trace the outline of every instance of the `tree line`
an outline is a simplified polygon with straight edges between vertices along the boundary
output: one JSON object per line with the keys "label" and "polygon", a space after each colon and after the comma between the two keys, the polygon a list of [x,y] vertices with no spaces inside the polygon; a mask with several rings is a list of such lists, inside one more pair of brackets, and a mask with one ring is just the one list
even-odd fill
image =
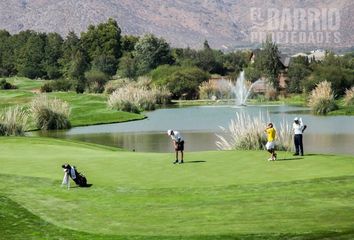
{"label": "tree line", "polygon": [[90,87],[90,78],[97,85],[101,85],[112,76],[117,74],[121,77],[132,79],[145,75],[162,65],[173,65],[183,67],[195,67],[207,74],[237,74],[247,62],[247,55],[241,52],[224,54],[222,51],[211,49],[207,41],[205,41],[203,50],[196,50],[188,48],[172,48],[163,38],[159,38],[151,34],[147,34],[141,37],[129,35],[122,35],[120,28],[115,20],[109,19],[108,21],[97,25],[90,25],[86,31],[81,33],[79,38],[73,31],[64,38],[57,33],[42,33],[29,30],[12,35],[7,30],[0,30],[0,76],[21,76],[33,79],[67,79],[76,82],[76,91],[81,92]]}
{"label": "tree line", "polygon": [[[134,80],[143,75],[149,75],[157,85],[167,85],[174,98],[179,98],[185,93],[189,99],[197,96],[198,86],[209,78],[212,73],[227,77],[235,80],[241,70],[245,70],[247,79],[254,82],[261,77],[266,77],[276,90],[280,88],[278,78],[282,68],[278,46],[269,39],[264,42],[254,62],[250,62],[251,51],[238,51],[226,53],[219,50],[212,49],[206,40],[200,50],[188,48],[173,48],[162,38],[149,34],[140,37],[131,35],[122,35],[120,27],[114,19],[109,19],[108,21],[97,25],[90,25],[86,31],[79,36],[71,32],[64,38],[57,33],[41,33],[29,30],[20,32],[12,35],[5,30],[0,30],[0,76],[22,76],[34,79],[40,78],[54,80],[55,88],[61,90],[76,90],[79,94],[85,91],[96,92],[102,92],[105,84],[113,75]],[[295,59],[290,63],[288,75],[289,74],[288,91],[296,93],[310,90],[321,80],[334,81],[333,85],[338,88],[338,94],[342,94],[346,88],[353,84],[353,55],[338,57],[330,53],[322,63],[299,58]]]}

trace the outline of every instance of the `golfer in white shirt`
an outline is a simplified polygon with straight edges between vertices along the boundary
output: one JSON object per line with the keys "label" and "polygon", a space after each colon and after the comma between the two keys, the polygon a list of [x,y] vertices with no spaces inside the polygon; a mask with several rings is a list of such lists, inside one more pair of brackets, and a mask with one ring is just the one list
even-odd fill
{"label": "golfer in white shirt", "polygon": [[307,127],[307,126],[303,124],[303,122],[301,118],[296,117],[294,120],[293,126],[294,136],[295,152],[294,156],[296,156],[300,154],[302,156],[304,155],[303,144],[303,133]]}
{"label": "golfer in white shirt", "polygon": [[[168,130],[167,133],[171,138],[174,145],[175,152],[176,154],[176,159],[174,162],[174,164],[178,163],[182,164],[183,162],[184,153],[183,155],[184,147],[184,140],[180,133],[178,131],[174,130]],[[181,160],[179,163],[178,156],[178,152],[181,152]]]}

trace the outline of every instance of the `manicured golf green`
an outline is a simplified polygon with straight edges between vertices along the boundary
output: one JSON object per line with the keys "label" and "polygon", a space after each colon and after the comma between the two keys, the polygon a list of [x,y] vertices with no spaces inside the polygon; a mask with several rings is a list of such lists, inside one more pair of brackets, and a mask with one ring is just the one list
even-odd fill
{"label": "manicured golf green", "polygon": [[[10,239],[290,239],[354,239],[354,157],[346,156],[312,155],[294,158],[288,153],[279,153],[279,161],[273,162],[266,161],[268,154],[262,151],[222,151],[186,153],[186,164],[173,165],[173,154],[129,152],[91,144],[43,138],[4,138],[0,139],[0,231],[3,237]],[[66,162],[75,165],[79,171],[84,172],[92,186],[91,188],[73,188],[69,190],[60,187],[63,174],[60,165]]]}
{"label": "manicured golf green", "polygon": [[[55,92],[46,94],[51,98],[55,97],[68,102],[71,108],[71,112],[70,119],[72,126],[80,126],[110,123],[127,122],[125,121],[139,120],[145,118],[144,115],[126,112],[111,110],[106,107],[107,95],[101,94],[77,94],[74,92]],[[0,111],[7,107],[14,106],[14,105],[27,106],[38,94],[40,86],[44,84],[45,80],[32,80],[25,78],[14,77],[7,80],[18,87],[18,89],[10,90],[0,90]],[[31,125],[30,129],[35,129],[35,127]]]}

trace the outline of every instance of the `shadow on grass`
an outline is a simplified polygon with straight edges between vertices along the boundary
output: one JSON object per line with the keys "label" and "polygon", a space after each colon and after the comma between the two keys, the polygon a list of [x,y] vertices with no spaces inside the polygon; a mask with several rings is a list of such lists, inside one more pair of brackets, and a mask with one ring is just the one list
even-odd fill
{"label": "shadow on grass", "polygon": [[305,159],[303,158],[299,157],[301,158],[297,157],[299,158],[293,157],[289,158],[281,158],[276,160],[279,161],[289,161],[296,160],[300,160]]}
{"label": "shadow on grass", "polygon": [[334,154],[328,154],[324,153],[326,154],[305,154],[305,156],[337,156]]}
{"label": "shadow on grass", "polygon": [[70,186],[70,188],[89,188],[94,184],[86,184],[85,186],[73,185],[75,186]]}
{"label": "shadow on grass", "polygon": [[184,162],[185,164],[192,163],[204,163],[207,161],[201,160],[198,160],[194,161],[190,161]]}

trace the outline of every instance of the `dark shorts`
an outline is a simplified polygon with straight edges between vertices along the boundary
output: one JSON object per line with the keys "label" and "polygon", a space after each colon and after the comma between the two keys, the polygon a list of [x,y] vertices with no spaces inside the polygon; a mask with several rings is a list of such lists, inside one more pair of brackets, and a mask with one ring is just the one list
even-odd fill
{"label": "dark shorts", "polygon": [[177,144],[177,148],[174,150],[179,151],[184,151],[184,141],[179,142]]}

